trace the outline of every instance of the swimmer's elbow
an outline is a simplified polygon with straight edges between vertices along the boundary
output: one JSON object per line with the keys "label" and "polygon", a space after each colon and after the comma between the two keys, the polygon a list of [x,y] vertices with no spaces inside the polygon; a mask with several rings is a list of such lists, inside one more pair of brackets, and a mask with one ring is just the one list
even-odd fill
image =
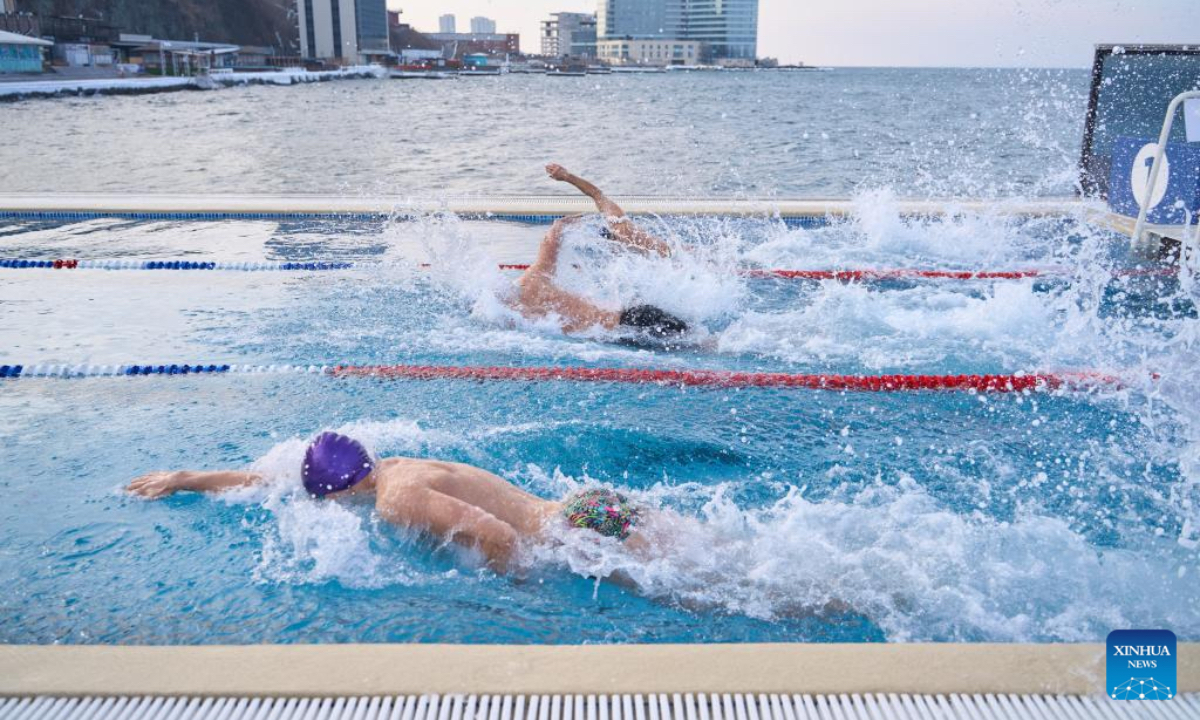
{"label": "swimmer's elbow", "polygon": [[566,228],[579,222],[585,215],[580,214],[575,214],[562,217],[554,221],[551,226],[551,232],[558,234],[561,234]]}
{"label": "swimmer's elbow", "polygon": [[500,573],[507,573],[511,567],[519,546],[519,536],[513,527],[501,521],[483,523],[485,527],[477,528],[473,538],[479,549],[487,559],[488,566]]}

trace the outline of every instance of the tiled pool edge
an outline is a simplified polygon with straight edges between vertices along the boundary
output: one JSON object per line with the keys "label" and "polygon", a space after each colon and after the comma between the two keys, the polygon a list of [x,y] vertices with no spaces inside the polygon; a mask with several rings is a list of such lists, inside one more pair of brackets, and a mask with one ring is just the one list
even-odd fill
{"label": "tiled pool edge", "polygon": [[[0,645],[0,695],[120,695],[320,697],[440,693],[545,694],[686,693],[917,693],[921,694],[986,693],[1087,695],[1103,692],[1104,646],[1097,644],[803,644],[523,646],[467,645],[342,645],[142,646],[54,646]],[[1200,692],[1200,643],[1179,644],[1179,692]]]}

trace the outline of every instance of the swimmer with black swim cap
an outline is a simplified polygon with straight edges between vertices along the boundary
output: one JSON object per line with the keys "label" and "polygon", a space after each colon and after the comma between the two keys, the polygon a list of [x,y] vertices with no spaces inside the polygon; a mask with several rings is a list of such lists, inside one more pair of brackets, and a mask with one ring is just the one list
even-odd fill
{"label": "swimmer with black swim cap", "polygon": [[[684,320],[658,307],[643,304],[616,311],[603,309],[586,299],[562,289],[555,283],[555,273],[564,229],[579,220],[581,216],[571,216],[556,221],[544,238],[536,260],[519,280],[515,306],[525,317],[540,318],[553,314],[561,318],[564,332],[577,332],[598,326],[608,330],[629,331],[632,340],[655,344],[669,342],[687,333],[689,328]],[[591,183],[552,163],[545,168],[551,178],[571,184],[593,200],[606,223],[601,235],[636,251],[665,258],[672,255],[668,244],[634,224],[621,208]]]}

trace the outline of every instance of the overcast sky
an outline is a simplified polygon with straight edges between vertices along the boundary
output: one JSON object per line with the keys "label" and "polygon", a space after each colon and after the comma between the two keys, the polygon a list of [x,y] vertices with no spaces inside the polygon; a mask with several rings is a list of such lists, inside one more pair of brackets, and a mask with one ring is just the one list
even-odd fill
{"label": "overcast sky", "polygon": [[[1200,43],[1200,0],[853,0],[760,0],[759,53],[786,62],[846,66],[1022,66],[1089,67],[1094,43]],[[520,32],[524,52],[539,51],[539,22],[555,11],[595,11],[596,0],[387,0],[391,9],[401,8],[407,21],[420,30],[437,31],[437,17],[446,12],[457,14],[459,31],[467,31],[471,16],[482,15],[496,19],[500,32]]]}

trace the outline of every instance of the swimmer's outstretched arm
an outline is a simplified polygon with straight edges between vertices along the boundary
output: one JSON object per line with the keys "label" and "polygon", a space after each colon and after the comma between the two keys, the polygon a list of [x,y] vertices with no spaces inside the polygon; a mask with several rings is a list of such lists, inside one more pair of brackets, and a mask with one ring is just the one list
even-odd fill
{"label": "swimmer's outstretched arm", "polygon": [[571,184],[594,201],[599,211],[604,217],[615,239],[632,248],[644,252],[655,253],[662,257],[668,257],[672,254],[670,246],[658,238],[644,231],[631,221],[621,207],[590,182],[571,173],[561,166],[551,163],[546,166],[546,172],[553,179]]}
{"label": "swimmer's outstretched arm", "polygon": [[161,471],[146,474],[134,479],[125,489],[130,493],[152,499],[168,496],[178,491],[219,492],[237,487],[243,487],[259,483],[264,479],[260,474],[242,471],[177,471],[165,472]]}

